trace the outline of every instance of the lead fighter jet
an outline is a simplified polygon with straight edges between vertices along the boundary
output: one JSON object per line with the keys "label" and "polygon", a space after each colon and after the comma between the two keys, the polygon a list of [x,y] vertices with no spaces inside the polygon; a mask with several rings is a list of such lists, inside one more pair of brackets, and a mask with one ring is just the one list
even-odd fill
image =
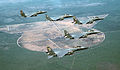
{"label": "lead fighter jet", "polygon": [[47,47],[47,52],[46,52],[48,55],[48,59],[52,58],[53,57],[59,57],[60,58],[66,55],[71,55],[76,51],[87,49],[88,49],[88,47],[76,46],[76,47],[65,49],[52,49],[49,47]]}
{"label": "lead fighter jet", "polygon": [[40,14],[48,13],[45,11],[39,11],[29,16],[26,15],[23,11],[24,10],[20,10],[20,15],[23,17],[34,17]]}

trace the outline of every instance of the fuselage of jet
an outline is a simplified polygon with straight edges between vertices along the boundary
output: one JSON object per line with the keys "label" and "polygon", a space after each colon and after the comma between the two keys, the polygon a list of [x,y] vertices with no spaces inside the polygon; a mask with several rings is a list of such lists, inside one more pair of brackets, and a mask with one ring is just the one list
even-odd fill
{"label": "fuselage of jet", "polygon": [[85,50],[83,49],[88,49],[88,47],[84,47],[78,46],[77,47],[65,49],[52,49],[49,47],[47,47],[47,52],[46,53],[48,54],[48,58],[56,57],[60,57],[59,58],[67,55],[71,55],[76,51]]}

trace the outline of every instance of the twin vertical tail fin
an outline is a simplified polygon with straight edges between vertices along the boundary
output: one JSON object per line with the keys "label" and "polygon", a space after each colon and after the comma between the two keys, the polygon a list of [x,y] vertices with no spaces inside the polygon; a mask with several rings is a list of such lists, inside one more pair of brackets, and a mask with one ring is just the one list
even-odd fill
{"label": "twin vertical tail fin", "polygon": [[74,39],[74,37],[72,37],[65,29],[64,32],[64,37],[67,38]]}
{"label": "twin vertical tail fin", "polygon": [[76,24],[82,24],[74,15],[73,18],[73,23]]}
{"label": "twin vertical tail fin", "polygon": [[50,21],[55,21],[51,18],[50,18],[46,13],[45,15],[46,19]]}
{"label": "twin vertical tail fin", "polygon": [[49,47],[47,47],[47,52],[46,52],[48,55],[48,59],[52,58],[53,57],[57,56],[55,52]]}
{"label": "twin vertical tail fin", "polygon": [[23,11],[24,10],[20,10],[20,15],[23,17],[27,17]]}
{"label": "twin vertical tail fin", "polygon": [[54,55],[55,54],[53,50],[49,47],[47,47],[47,51],[48,55]]}

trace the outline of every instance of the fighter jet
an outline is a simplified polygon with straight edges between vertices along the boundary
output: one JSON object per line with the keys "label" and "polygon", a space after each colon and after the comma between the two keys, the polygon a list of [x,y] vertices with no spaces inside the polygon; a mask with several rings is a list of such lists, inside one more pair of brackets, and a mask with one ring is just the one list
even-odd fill
{"label": "fighter jet", "polygon": [[100,33],[99,31],[89,30],[87,31],[89,32],[83,32],[79,38],[87,38],[88,34],[89,35]]}
{"label": "fighter jet", "polygon": [[88,21],[86,24],[91,24],[95,21],[102,20],[105,18],[95,17],[93,19]]}
{"label": "fighter jet", "polygon": [[23,17],[27,17],[23,11],[24,10],[20,10],[20,15]]}
{"label": "fighter jet", "polygon": [[75,38],[71,36],[67,31],[68,30],[64,30],[64,35],[65,33],[64,37],[66,38],[73,39]]}
{"label": "fighter jet", "polygon": [[78,24],[82,24],[74,15],[73,17],[73,22],[71,23]]}
{"label": "fighter jet", "polygon": [[65,49],[52,49],[49,47],[47,47],[47,52],[46,52],[48,55],[48,59],[52,58],[53,57],[59,57],[60,58],[66,55],[71,55],[76,51],[87,49],[88,49],[88,47],[76,46],[76,47]]}
{"label": "fighter jet", "polygon": [[40,14],[48,13],[45,11],[39,11],[35,13],[30,16],[30,17],[34,17]]}
{"label": "fighter jet", "polygon": [[34,17],[40,14],[48,13],[45,11],[39,11],[29,16],[25,15],[26,14],[22,11],[24,10],[20,10],[20,15],[23,17]]}
{"label": "fighter jet", "polygon": [[89,35],[100,33],[101,32],[93,30],[89,30],[87,31],[82,33],[78,33],[77,36],[74,34],[69,34],[67,30],[64,30],[64,37],[70,39],[80,38],[78,39],[83,38],[87,38],[88,34]]}

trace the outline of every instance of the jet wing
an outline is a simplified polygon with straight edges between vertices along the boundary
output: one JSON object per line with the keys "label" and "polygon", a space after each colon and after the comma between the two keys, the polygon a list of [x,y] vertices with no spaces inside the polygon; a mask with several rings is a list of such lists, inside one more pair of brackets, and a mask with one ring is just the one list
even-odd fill
{"label": "jet wing", "polygon": [[48,56],[48,59],[52,58],[54,56]]}
{"label": "jet wing", "polygon": [[69,50],[65,49],[57,49],[59,50],[54,50],[54,51],[59,58],[64,56],[69,52],[71,52]]}
{"label": "jet wing", "polygon": [[71,48],[67,49],[62,49],[54,50],[54,51],[57,55],[59,58],[64,56],[69,52],[79,49],[80,48]]}
{"label": "jet wing", "polygon": [[87,34],[85,33],[87,32],[82,32],[84,33],[77,33],[71,34],[72,37],[77,38],[81,37]]}

